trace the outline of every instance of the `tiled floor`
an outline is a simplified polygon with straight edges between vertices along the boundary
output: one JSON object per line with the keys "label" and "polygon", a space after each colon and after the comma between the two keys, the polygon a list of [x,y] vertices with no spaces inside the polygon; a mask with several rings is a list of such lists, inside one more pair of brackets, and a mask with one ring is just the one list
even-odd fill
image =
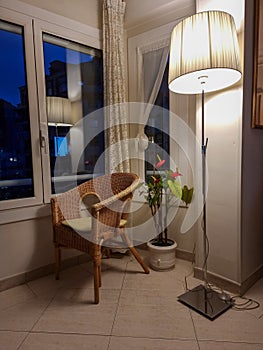
{"label": "tiled floor", "polygon": [[[0,293],[0,350],[76,350],[195,350],[263,350],[263,280],[259,281],[246,295],[262,304],[259,308],[248,311],[229,310],[214,321],[210,321],[184,306],[177,301],[177,296],[184,292],[184,276],[189,274],[192,268],[189,262],[177,260],[175,269],[168,272],[151,271],[150,275],[144,274],[138,264],[129,256],[125,256],[120,259],[103,259],[101,300],[99,305],[93,305],[93,282],[91,265],[85,264],[62,271],[60,281],[55,281],[54,274]],[[201,282],[189,276],[188,282],[190,289]],[[146,251],[141,252],[146,255]]]}

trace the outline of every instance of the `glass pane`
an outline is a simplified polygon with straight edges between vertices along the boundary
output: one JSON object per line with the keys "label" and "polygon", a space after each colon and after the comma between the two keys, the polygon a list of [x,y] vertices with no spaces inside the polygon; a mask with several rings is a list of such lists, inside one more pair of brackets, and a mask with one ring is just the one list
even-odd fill
{"label": "glass pane", "polygon": [[[52,183],[52,193],[63,192],[75,186],[75,176],[78,175],[78,184],[92,177],[104,173],[104,163],[103,159],[98,162],[99,157],[104,151],[104,121],[103,114],[96,116],[95,121],[91,113],[103,107],[103,84],[102,55],[101,51],[93,48],[82,45],[60,38],[47,34],[43,34],[43,41],[46,89],[47,101],[47,109],[49,136],[50,160],[50,167]],[[75,165],[76,153],[81,155],[76,171]],[[98,174],[94,174],[95,165]],[[77,126],[78,131],[72,126]]]}
{"label": "glass pane", "polygon": [[163,108],[159,109],[153,108],[149,116],[148,122],[145,128],[145,133],[148,137],[150,142],[148,147],[145,152],[145,175],[146,181],[149,176],[153,174],[153,170],[154,166],[157,162],[157,153],[163,159],[165,160],[165,164],[162,166],[162,170],[169,169],[170,165],[169,154],[170,150],[169,145],[169,101],[168,78],[168,73],[169,61],[166,66],[166,67],[161,85],[156,100],[154,104]]}
{"label": "glass pane", "polygon": [[0,83],[0,116],[1,120],[0,131],[0,200],[6,200],[31,197],[34,196],[32,161],[31,147],[30,126],[29,111],[24,49],[23,28],[19,26],[0,21],[0,74],[1,78]]}

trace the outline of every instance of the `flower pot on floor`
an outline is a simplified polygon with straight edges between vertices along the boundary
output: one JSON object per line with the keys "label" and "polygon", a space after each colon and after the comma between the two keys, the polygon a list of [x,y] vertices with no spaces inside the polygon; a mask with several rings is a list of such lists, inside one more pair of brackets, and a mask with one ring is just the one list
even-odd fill
{"label": "flower pot on floor", "polygon": [[171,240],[168,240],[169,245],[165,246],[157,246],[155,240],[152,240],[146,243],[149,251],[150,266],[155,270],[159,271],[163,271],[172,269],[175,265],[176,257],[175,250],[176,252],[177,243]]}

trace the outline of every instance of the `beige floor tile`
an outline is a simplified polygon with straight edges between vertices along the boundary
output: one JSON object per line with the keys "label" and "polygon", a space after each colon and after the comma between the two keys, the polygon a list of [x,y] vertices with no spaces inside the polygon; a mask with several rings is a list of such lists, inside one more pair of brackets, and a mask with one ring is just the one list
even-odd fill
{"label": "beige floor tile", "polygon": [[[123,258],[117,259],[109,258],[111,259],[103,259],[102,262],[102,284],[101,289],[121,289],[122,287],[123,282],[125,274],[127,262],[128,257],[124,256]],[[89,287],[93,287],[93,265],[92,263],[88,263],[85,267],[92,276],[92,279],[89,284]]]}
{"label": "beige floor tile", "polygon": [[39,297],[45,298],[49,298],[54,296],[59,289],[63,286],[63,281],[61,280],[55,280],[55,279],[54,275],[49,275],[44,277],[33,281],[28,282],[27,284],[30,289],[33,293]]}
{"label": "beige floor tile", "polygon": [[109,337],[103,336],[76,335],[66,334],[51,334],[31,333],[27,338],[19,350],[72,350],[76,349],[81,350],[107,350],[108,345],[109,341]]}
{"label": "beige floor tile", "polygon": [[[80,266],[64,270],[60,274],[60,279],[56,281],[54,275],[47,276],[37,280],[28,283],[29,287],[38,295],[42,297],[46,296],[55,295],[59,289],[68,288],[73,288],[82,289],[93,288],[94,281],[93,276],[93,267],[92,263],[87,263]],[[126,265],[122,263],[120,268],[115,262],[110,262],[112,263],[103,264],[102,269],[102,288],[121,289],[125,273]]]}
{"label": "beige floor tile", "polygon": [[100,302],[97,306],[93,302],[93,289],[86,290],[71,289],[73,290],[68,290],[60,291],[35,326],[33,330],[36,331],[70,333],[95,334],[110,335],[117,307],[117,303],[119,296],[119,290],[100,290]]}
{"label": "beige floor tile", "polygon": [[256,300],[259,299],[259,301],[263,302],[263,278],[262,278],[254,284],[245,294],[246,297],[251,298]]}
{"label": "beige floor tile", "polygon": [[81,311],[75,311],[57,310],[47,311],[42,317],[39,321],[34,328],[34,331],[49,332],[74,333],[87,334],[93,334],[110,335],[113,323],[116,310],[116,306],[113,304],[108,304],[103,306],[98,307],[98,306],[89,305],[85,308],[83,305]]}
{"label": "beige floor tile", "polygon": [[18,286],[11,289],[6,290],[0,293],[0,311],[15,305],[18,304],[22,303],[35,297],[34,293],[28,287],[28,286],[24,284],[25,285]]}
{"label": "beige floor tile", "polygon": [[137,267],[134,270],[130,269],[128,264],[126,275],[124,281],[123,288],[126,289],[139,289],[137,288],[143,289],[154,290],[152,289],[172,290],[175,296],[182,293],[184,291],[183,282],[179,280],[175,277],[175,273],[174,270],[160,272],[151,270],[149,275],[146,274],[141,271],[139,271]]}
{"label": "beige floor tile", "polygon": [[17,350],[19,346],[23,341],[28,333],[24,332],[18,332],[4,331],[0,331],[0,349],[7,350]]}
{"label": "beige floor tile", "polygon": [[[65,307],[65,311],[81,309],[84,305],[86,307],[89,305],[94,305],[94,288],[86,288],[82,289],[76,288],[61,288],[57,293],[52,302],[49,306],[48,310],[57,308],[62,309]],[[100,302],[99,306],[108,303],[114,304],[118,303],[120,295],[120,290],[116,289],[100,289]]]}
{"label": "beige floor tile", "polygon": [[128,350],[159,350],[163,349],[168,350],[199,350],[198,346],[196,341],[191,341],[169,340],[161,339],[163,340],[157,339],[137,338],[125,337],[112,337],[110,343],[109,350],[114,350],[118,349],[123,350],[123,349]]}
{"label": "beige floor tile", "polygon": [[49,301],[41,299],[35,298],[17,304],[6,308],[6,309],[0,311],[0,330],[30,331],[34,325],[36,323],[47,306]]}
{"label": "beige floor tile", "polygon": [[118,310],[115,321],[113,331],[113,335],[118,336],[143,337],[152,338],[184,339],[189,339],[194,340],[195,338],[193,324],[188,310],[184,308],[177,302],[160,305],[156,304],[136,304],[132,305],[132,300],[130,305],[126,304],[121,304]]}
{"label": "beige floor tile", "polygon": [[[106,258],[102,259],[102,271],[106,271],[108,270],[113,272],[115,272],[113,271],[122,273],[125,272],[127,264],[130,260],[130,256],[124,255],[125,256],[121,256],[118,258]],[[93,264],[90,260],[90,262],[82,266],[86,269],[91,273],[93,272]]]}
{"label": "beige floor tile", "polygon": [[49,298],[55,295],[59,289],[68,288],[86,288],[93,287],[93,275],[88,272],[82,265],[64,270],[60,272],[60,279],[56,280],[54,274],[49,275],[27,283],[30,289],[38,296],[42,298]]}
{"label": "beige floor tile", "polygon": [[[83,265],[79,265],[81,266],[76,266],[72,268],[68,269],[62,271],[60,275],[60,280],[59,280],[63,287],[76,288],[86,288],[90,285],[93,285],[93,273],[89,273],[84,267]],[[56,279],[55,282],[57,282]]]}
{"label": "beige floor tile", "polygon": [[[250,307],[255,307],[257,302],[259,304],[258,307],[249,311],[250,312],[258,317],[263,317],[263,278],[260,279],[260,280],[245,293],[244,297],[252,300],[252,303],[250,304],[246,304]],[[240,300],[240,302],[244,302],[244,300]]]}
{"label": "beige floor tile", "polygon": [[182,308],[180,304],[177,301],[177,296],[174,291],[170,290],[154,289],[151,290],[147,289],[143,290],[141,289],[135,290],[137,289],[124,289],[121,293],[119,304],[122,308],[123,305],[163,305],[167,307],[178,303],[178,308]]}
{"label": "beige floor tile", "polygon": [[263,348],[263,344],[242,343],[237,342],[235,343],[220,341],[216,342],[199,342],[199,344],[200,350],[247,350],[262,350]]}
{"label": "beige floor tile", "polygon": [[248,312],[244,311],[240,311],[228,310],[223,314],[213,321],[211,321],[193,311],[192,313],[195,326],[198,340],[221,340],[233,342],[262,343],[263,343],[263,319],[259,319],[255,316]]}

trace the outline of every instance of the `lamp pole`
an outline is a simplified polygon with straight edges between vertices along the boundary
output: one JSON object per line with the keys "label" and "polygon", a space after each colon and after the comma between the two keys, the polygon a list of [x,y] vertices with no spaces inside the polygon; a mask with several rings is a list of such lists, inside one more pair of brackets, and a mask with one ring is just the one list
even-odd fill
{"label": "lamp pole", "polygon": [[206,290],[207,286],[207,257],[208,259],[207,252],[207,240],[206,219],[206,152],[207,148],[208,138],[205,139],[205,129],[204,108],[204,89],[202,89],[202,107],[201,105],[202,113],[202,147],[201,145],[202,151],[202,183],[203,205],[203,223],[202,221],[203,229],[203,261],[203,266],[202,270],[204,282],[204,286]]}

